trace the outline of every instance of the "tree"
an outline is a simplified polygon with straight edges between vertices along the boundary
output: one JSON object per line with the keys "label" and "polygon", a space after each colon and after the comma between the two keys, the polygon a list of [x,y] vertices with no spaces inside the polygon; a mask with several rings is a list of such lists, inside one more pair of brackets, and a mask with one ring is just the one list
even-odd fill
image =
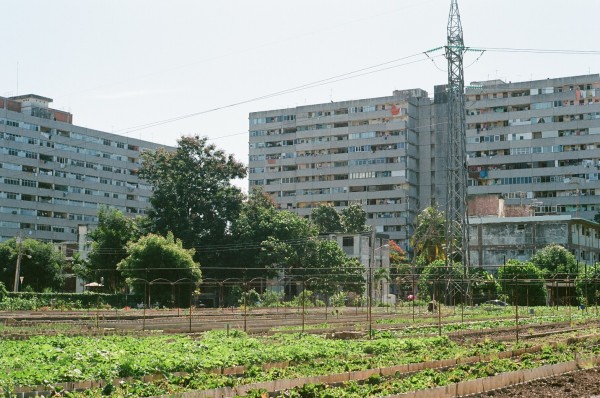
{"label": "tree", "polygon": [[365,281],[364,276],[365,269],[357,260],[348,257],[336,241],[315,239],[310,242],[313,247],[305,261],[305,265],[306,269],[303,276],[309,278],[308,288],[315,291],[329,295],[333,294],[340,290],[362,293]]}
{"label": "tree", "polygon": [[495,278],[488,271],[481,267],[472,268],[469,273],[469,277],[471,288],[473,302],[478,303],[484,302],[496,297],[498,292],[499,287]]}
{"label": "tree", "polygon": [[543,271],[546,277],[554,277],[565,278],[578,272],[577,267],[576,259],[574,255],[562,246],[557,244],[549,245],[538,251],[531,257],[531,262],[536,266]]}
{"label": "tree", "polygon": [[140,234],[138,226],[135,220],[126,216],[119,210],[105,207],[101,207],[98,213],[98,224],[96,228],[87,234],[91,242],[91,250],[88,256],[88,260],[83,267],[76,267],[80,270],[79,274],[89,281],[104,281],[104,285],[108,291],[115,291],[125,284],[117,271],[117,264],[127,256],[126,249],[127,243],[138,238]]}
{"label": "tree", "polygon": [[389,244],[390,268],[390,278],[395,287],[395,292],[403,297],[409,294],[414,294],[416,290],[416,281],[418,281],[418,274],[417,276],[415,267],[407,260],[405,251],[394,241],[390,239]]}
{"label": "tree", "polygon": [[137,290],[141,284],[147,287],[147,295],[151,295],[152,299],[163,303],[175,301],[174,293],[175,287],[182,293],[177,297],[184,297],[178,304],[185,305],[196,285],[201,279],[200,264],[193,261],[194,249],[184,249],[181,240],[175,239],[172,233],[168,233],[166,238],[155,234],[148,234],[137,241],[128,243],[127,248],[127,257],[120,262],[117,267],[126,279],[128,284],[132,286]]}
{"label": "tree", "polygon": [[340,215],[332,205],[321,205],[311,211],[311,219],[314,224],[318,227],[320,234],[323,234],[337,232],[342,232],[344,229],[342,225],[342,219]]}
{"label": "tree", "polygon": [[546,301],[545,280],[544,282],[543,271],[531,262],[522,262],[512,259],[507,262],[506,266],[498,268],[498,277],[502,292],[508,301],[514,303],[518,302],[521,305],[545,305]]}
{"label": "tree", "polygon": [[357,261],[348,257],[335,241],[318,239],[318,228],[308,220],[290,212],[284,211],[278,211],[272,220],[270,236],[262,244],[262,255],[261,260],[268,267],[279,272],[289,280],[297,282],[303,281],[308,283],[310,289],[323,293],[330,293],[336,291],[339,287],[355,291],[361,290],[364,285],[364,267]]}
{"label": "tree", "polygon": [[[171,231],[188,248],[227,243],[226,236],[229,232],[229,226],[239,215],[244,197],[241,190],[230,183],[232,179],[246,177],[246,168],[231,155],[226,155],[224,151],[217,149],[215,145],[207,143],[207,138],[196,137],[180,137],[176,151],[160,149],[154,152],[144,152],[141,156],[143,163],[138,175],[153,185],[154,191],[150,201],[151,205],[148,215],[152,227],[152,231],[164,235]],[[206,262],[211,264],[211,269],[223,264],[221,257],[222,251],[211,250],[202,252],[199,256]]]}
{"label": "tree", "polygon": [[354,204],[341,210],[341,219],[343,228],[343,232],[348,233],[357,233],[371,230],[370,227],[366,225],[367,214],[366,213],[362,206],[358,204]]}
{"label": "tree", "polygon": [[451,303],[453,302],[452,298],[457,298],[462,299],[462,293],[464,289],[463,270],[462,264],[455,262],[451,268],[447,269],[444,259],[438,259],[425,266],[419,278],[419,292],[422,299],[424,294],[438,301],[445,301]]}
{"label": "tree", "polygon": [[421,212],[417,217],[417,225],[411,240],[411,245],[415,251],[415,256],[423,256],[428,264],[436,260],[445,258],[445,216],[443,212],[434,207],[428,207]]}
{"label": "tree", "polygon": [[[232,240],[229,246],[234,250],[222,253],[229,258],[224,262],[228,264],[235,264],[240,277],[251,279],[258,277],[274,276],[271,266],[272,262],[262,251],[262,243],[275,234],[282,232],[280,228],[274,226],[275,220],[284,216],[278,212],[272,199],[267,194],[260,190],[254,190],[243,204],[239,216],[232,222],[231,229]],[[232,272],[225,269],[222,275],[215,273],[211,274],[221,279],[232,276]],[[283,239],[294,239],[293,233],[288,235]],[[240,272],[239,268],[244,268],[244,273]]]}
{"label": "tree", "polygon": [[[29,289],[40,292],[46,289],[59,290],[62,286],[64,280],[63,267],[66,260],[64,255],[51,244],[32,239],[23,239],[21,246],[21,259],[19,276],[23,278],[23,281],[20,285],[20,290]],[[18,247],[16,239],[14,238],[0,243],[0,281],[10,288],[14,285],[17,257],[18,259]]]}
{"label": "tree", "polygon": [[576,280],[576,285],[577,293],[580,302],[588,305],[598,305],[600,302],[600,289],[598,282],[600,279],[600,263],[595,263],[594,265],[590,265],[584,269],[584,272],[580,272]]}

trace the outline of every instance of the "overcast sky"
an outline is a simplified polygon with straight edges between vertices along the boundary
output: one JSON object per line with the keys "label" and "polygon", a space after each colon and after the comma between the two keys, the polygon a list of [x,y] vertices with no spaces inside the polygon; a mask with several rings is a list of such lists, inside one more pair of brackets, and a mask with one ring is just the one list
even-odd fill
{"label": "overcast sky", "polygon": [[[0,96],[8,96],[32,93],[53,98],[52,107],[73,112],[75,124],[175,146],[178,136],[193,134],[207,136],[219,146],[246,163],[248,154],[248,112],[308,104],[391,95],[394,89],[422,88],[432,94],[434,85],[447,82],[446,63],[441,50],[430,53],[431,61],[421,53],[445,44],[450,0],[305,0],[301,1],[281,0],[160,1],[140,0],[29,0],[5,2],[2,8],[3,42],[0,60]],[[459,0],[465,43],[469,47],[598,51],[600,0]],[[468,52],[465,61],[466,82],[499,78],[508,82],[600,72],[600,55],[569,55],[488,51],[484,53]],[[235,104],[381,64],[385,64],[338,81],[265,99]],[[202,114],[138,131],[135,127],[195,113]]]}

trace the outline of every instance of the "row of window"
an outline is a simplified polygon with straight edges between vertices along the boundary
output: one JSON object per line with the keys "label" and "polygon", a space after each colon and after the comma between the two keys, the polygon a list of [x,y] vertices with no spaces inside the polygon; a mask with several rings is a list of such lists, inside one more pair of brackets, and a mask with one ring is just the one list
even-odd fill
{"label": "row of window", "polygon": [[[26,137],[14,134],[0,132],[0,138],[9,141],[22,142],[32,145],[36,145],[48,148],[50,148],[46,153],[42,152],[39,152],[39,157],[53,157],[47,154],[55,150],[59,150],[82,154],[84,155],[120,161],[127,161],[131,163],[137,163],[137,159],[132,157],[126,157],[121,155],[100,151],[93,149],[81,147],[49,141],[42,141],[34,138]],[[15,151],[26,153],[31,153],[35,154],[34,160],[38,158],[38,152],[34,152],[30,151],[13,149]],[[13,148],[4,148],[5,151]],[[22,155],[15,155],[16,156],[24,156]]]}
{"label": "row of window", "polygon": [[466,97],[470,101],[505,98],[514,97],[533,96],[538,95],[558,93],[572,91],[580,91],[580,96],[582,91],[592,90],[600,88],[598,83],[586,83],[588,84],[572,85],[551,87],[539,88],[534,88],[522,90],[509,91],[501,92],[470,95]]}
{"label": "row of window", "polygon": [[258,118],[254,118],[250,119],[250,124],[254,125],[259,124],[272,123],[288,121],[292,121],[296,120],[296,115],[281,115],[279,116],[274,116]]}
{"label": "row of window", "polygon": [[[68,233],[75,234],[76,232],[75,228],[45,224],[22,223],[9,221],[0,220],[0,227],[7,228],[27,230],[46,231],[50,232],[63,233]],[[0,241],[7,240],[4,236]],[[15,237],[13,235],[12,237],[8,237],[8,239]],[[37,239],[43,241],[45,239]]]}
{"label": "row of window", "polygon": [[5,118],[0,118],[0,124],[4,124],[9,126],[22,128],[24,129],[41,132],[43,136],[50,140],[52,136],[57,136],[89,142],[123,149],[127,148],[129,150],[139,152],[140,148],[139,146],[118,141],[114,141],[107,138],[102,138],[65,130],[57,129],[9,119]]}
{"label": "row of window", "polygon": [[600,112],[591,112],[589,113],[582,113],[565,115],[538,117],[532,117],[528,119],[515,119],[505,120],[474,123],[468,123],[466,127],[470,130],[476,130],[478,133],[499,128],[524,125],[530,125],[550,123],[558,123],[583,120],[591,120],[600,119]]}
{"label": "row of window", "polygon": [[[571,177],[562,175],[564,176],[544,176],[522,177],[508,177],[479,180],[481,179],[468,179],[468,185],[471,186],[505,185],[526,184],[562,183],[568,184]],[[567,186],[564,194],[558,196],[576,196],[582,194],[578,190]],[[583,179],[587,181],[598,181],[598,173],[590,173],[584,175]],[[589,194],[595,195],[595,190],[591,189],[585,189],[586,193],[582,196]]]}
{"label": "row of window", "polygon": [[373,132],[354,133],[346,135],[326,136],[303,138],[299,138],[292,140],[284,140],[261,142],[249,142],[249,149],[262,148],[266,148],[297,145],[306,144],[314,144],[328,142],[333,142],[350,140],[378,138],[384,137],[385,138],[394,136],[405,135],[405,131],[371,131]]}
{"label": "row of window", "polygon": [[67,172],[61,169],[57,170],[43,168],[39,168],[31,166],[16,164],[8,162],[0,162],[0,169],[4,169],[18,171],[22,171],[33,177],[38,175],[64,178],[88,182],[125,187],[132,189],[138,188],[149,191],[153,188],[149,184],[135,183],[103,177],[71,172]]}
{"label": "row of window", "polygon": [[52,190],[62,192],[63,196],[70,193],[77,194],[82,194],[94,196],[101,196],[106,198],[110,198],[128,200],[136,200],[140,202],[148,202],[147,197],[115,192],[105,191],[94,189],[51,183],[34,181],[34,180],[5,177],[0,177],[0,182],[9,185],[21,186],[42,189]]}

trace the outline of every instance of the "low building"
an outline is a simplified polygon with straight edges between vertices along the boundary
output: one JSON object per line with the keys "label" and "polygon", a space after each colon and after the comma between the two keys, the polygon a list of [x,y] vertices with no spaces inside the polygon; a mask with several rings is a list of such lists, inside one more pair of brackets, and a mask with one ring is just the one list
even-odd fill
{"label": "low building", "polygon": [[559,244],[571,252],[576,258],[578,263],[593,264],[600,260],[600,224],[587,220],[573,217],[569,215],[550,215],[538,216],[533,215],[517,217],[469,217],[470,237],[469,251],[472,267],[482,267],[491,272],[495,272],[510,259],[516,259],[520,261],[527,261],[538,251],[551,244]]}

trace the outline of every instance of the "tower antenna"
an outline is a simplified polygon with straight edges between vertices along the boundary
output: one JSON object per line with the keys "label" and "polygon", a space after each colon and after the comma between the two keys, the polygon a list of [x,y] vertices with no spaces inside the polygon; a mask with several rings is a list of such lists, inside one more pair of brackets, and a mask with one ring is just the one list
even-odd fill
{"label": "tower antenna", "polygon": [[470,297],[469,270],[469,230],[467,210],[467,171],[466,148],[466,131],[464,89],[463,57],[465,50],[462,27],[458,5],[458,0],[451,0],[451,5],[447,29],[447,44],[445,48],[445,54],[448,64],[448,135],[447,182],[446,215],[446,257],[445,262],[448,280],[446,292],[450,291],[452,281],[451,270],[456,262],[463,263],[463,291],[466,297]]}

